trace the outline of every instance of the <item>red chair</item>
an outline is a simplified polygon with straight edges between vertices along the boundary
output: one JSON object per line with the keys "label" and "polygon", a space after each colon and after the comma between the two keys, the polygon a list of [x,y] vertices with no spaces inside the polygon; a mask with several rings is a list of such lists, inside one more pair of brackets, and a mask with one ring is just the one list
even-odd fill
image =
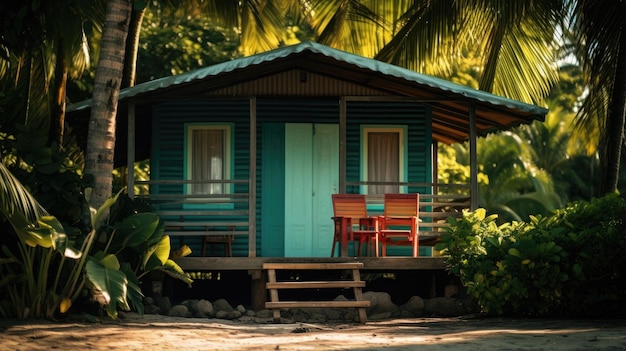
{"label": "red chair", "polygon": [[[366,243],[366,254],[372,251],[372,241],[377,238],[377,217],[368,216],[365,196],[360,194],[332,194],[332,199],[334,214],[332,218],[334,222],[334,235],[331,254],[333,258],[337,243],[339,243],[341,257],[348,257],[348,241],[356,241],[358,244],[355,256],[360,256],[362,251],[362,244]],[[378,249],[374,254],[378,257]]]}
{"label": "red chair", "polygon": [[384,199],[384,215],[379,218],[379,241],[382,247],[381,254],[385,258],[387,251],[387,246],[412,246],[412,256],[417,258],[419,247],[419,194],[385,194]]}

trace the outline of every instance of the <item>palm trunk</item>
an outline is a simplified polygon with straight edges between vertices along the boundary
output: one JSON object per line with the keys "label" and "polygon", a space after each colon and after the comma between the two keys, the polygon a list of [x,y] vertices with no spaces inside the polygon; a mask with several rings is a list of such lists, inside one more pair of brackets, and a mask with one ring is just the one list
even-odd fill
{"label": "palm trunk", "polygon": [[132,0],[108,0],[102,37],[99,62],[97,67],[94,85],[92,111],[89,123],[86,156],[85,174],[91,174],[94,178],[94,185],[89,203],[93,207],[98,208],[112,195],[112,174],[114,161],[115,136],[117,107],[122,76],[125,46],[132,9]]}
{"label": "palm trunk", "polygon": [[607,116],[606,125],[606,134],[605,139],[601,144],[600,152],[604,154],[601,157],[601,180],[599,192],[600,196],[617,191],[622,146],[624,137],[624,130],[626,114],[626,28],[622,25],[620,37],[615,77],[612,88],[610,103]]}
{"label": "palm trunk", "polygon": [[62,150],[63,146],[66,105],[66,92],[68,71],[67,69],[65,53],[63,49],[62,39],[60,38],[57,47],[56,68],[55,66],[54,103],[53,112],[49,135],[49,142],[56,141],[58,150]]}
{"label": "palm trunk", "polygon": [[125,60],[122,84],[122,88],[131,87],[135,85],[136,81],[136,66],[139,42],[142,23],[147,6],[139,10],[133,9],[130,22],[127,41],[126,40]]}
{"label": "palm trunk", "polygon": [[505,26],[501,26],[499,22],[496,22],[493,27],[489,37],[490,39],[487,54],[487,60],[484,66],[483,72],[480,78],[479,89],[488,92],[492,93],[496,74],[498,61],[499,59],[506,28]]}

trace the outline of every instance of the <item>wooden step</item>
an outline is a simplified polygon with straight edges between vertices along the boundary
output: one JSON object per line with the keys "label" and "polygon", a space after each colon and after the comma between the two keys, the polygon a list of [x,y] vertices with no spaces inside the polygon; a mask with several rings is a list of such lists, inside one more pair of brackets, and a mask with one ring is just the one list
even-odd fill
{"label": "wooden step", "polygon": [[[365,308],[370,307],[370,301],[363,300],[362,288],[367,284],[360,277],[360,270],[364,265],[359,262],[335,263],[263,263],[263,269],[267,271],[268,281],[265,288],[269,290],[271,301],[265,303],[265,307],[273,310],[273,317],[275,322],[280,322],[280,309],[287,308],[358,308],[360,322],[365,323],[367,319]],[[325,288],[353,288],[355,299],[342,301],[280,301],[279,296],[279,290],[286,289],[322,289]],[[306,270],[344,270],[352,272],[352,277],[343,280],[321,281],[277,281],[277,270],[299,271]]]}
{"label": "wooden step", "polygon": [[363,308],[370,307],[370,301],[281,301],[277,302],[266,302],[266,308],[270,309],[283,308],[351,308],[349,307],[358,308]]}
{"label": "wooden step", "polygon": [[277,270],[342,270],[363,269],[363,263],[357,262],[349,262],[347,263],[263,263],[263,269],[266,270],[270,269]]}
{"label": "wooden step", "polygon": [[266,285],[267,289],[312,289],[335,288],[351,288],[358,287],[362,288],[366,286],[364,281],[307,281],[299,282],[301,281],[293,282],[289,282],[285,282],[267,283]]}

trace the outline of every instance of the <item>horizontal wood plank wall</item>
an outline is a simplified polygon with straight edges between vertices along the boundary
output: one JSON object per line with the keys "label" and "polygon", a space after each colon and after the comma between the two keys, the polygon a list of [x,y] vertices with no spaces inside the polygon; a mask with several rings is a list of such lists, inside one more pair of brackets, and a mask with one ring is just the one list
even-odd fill
{"label": "horizontal wood plank wall", "polygon": [[[156,184],[150,185],[151,201],[156,212],[163,214],[163,219],[168,222],[168,228],[175,237],[172,242],[173,246],[183,244],[190,245],[194,256],[202,256],[202,245],[204,237],[200,232],[207,232],[211,235],[221,235],[228,231],[236,236],[232,244],[233,256],[248,256],[248,241],[246,225],[248,218],[249,166],[249,99],[218,99],[212,100],[173,102],[165,102],[154,107],[151,165],[151,178]],[[185,197],[185,184],[180,181],[184,179],[185,155],[185,127],[187,123],[228,124],[233,125],[234,145],[231,155],[234,161],[230,179],[240,180],[234,184],[234,193],[231,198],[223,200],[231,203],[225,207],[233,211],[227,214],[218,212],[224,209],[210,207],[198,209],[195,205],[189,206],[191,201]],[[197,221],[198,227],[187,223]],[[192,211],[206,211],[205,216],[198,212]],[[159,180],[165,182],[158,185]],[[224,207],[222,204],[216,207]]]}
{"label": "horizontal wood plank wall", "polygon": [[[405,136],[408,141],[408,150],[407,181],[414,183],[432,183],[431,151],[432,138],[431,127],[431,117],[430,110],[426,105],[415,102],[389,101],[347,101],[347,117],[346,154],[347,160],[346,177],[347,182],[361,182],[361,153],[362,149],[361,130],[361,125],[407,125],[409,134]],[[346,193],[361,193],[360,186],[352,185],[346,188]],[[410,187],[409,192],[430,193],[430,189]]]}

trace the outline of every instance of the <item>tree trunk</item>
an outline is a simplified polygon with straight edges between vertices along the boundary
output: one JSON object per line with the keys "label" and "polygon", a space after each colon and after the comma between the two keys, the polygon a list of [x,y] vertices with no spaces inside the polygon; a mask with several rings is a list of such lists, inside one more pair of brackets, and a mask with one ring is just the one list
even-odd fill
{"label": "tree trunk", "polygon": [[98,208],[112,195],[112,174],[114,162],[114,157],[116,122],[117,107],[124,63],[124,54],[132,7],[132,0],[108,0],[100,51],[100,59],[97,67],[93,93],[91,118],[89,122],[86,155],[85,174],[91,174],[94,178],[94,185],[89,203],[93,207]]}
{"label": "tree trunk", "polygon": [[135,85],[136,81],[136,66],[139,42],[142,23],[145,13],[147,7],[143,7],[141,10],[133,9],[132,11],[125,51],[125,60],[122,84],[121,88],[131,87]]}
{"label": "tree trunk", "polygon": [[626,114],[626,26],[622,25],[617,56],[615,79],[613,83],[610,100],[606,123],[606,134],[605,138],[602,142],[600,151],[603,155],[601,157],[601,180],[599,192],[600,196],[617,191],[621,154],[624,136],[624,130]]}
{"label": "tree trunk", "polygon": [[66,92],[68,71],[66,59],[62,41],[64,39],[59,39],[57,46],[57,52],[55,72],[54,97],[54,102],[52,118],[49,135],[49,142],[57,141],[57,150],[63,150],[64,131],[66,108]]}
{"label": "tree trunk", "polygon": [[493,88],[496,74],[498,61],[499,59],[503,41],[507,28],[496,21],[491,31],[489,38],[490,38],[487,53],[487,61],[485,62],[484,69],[479,82],[479,89],[488,92],[493,92]]}

